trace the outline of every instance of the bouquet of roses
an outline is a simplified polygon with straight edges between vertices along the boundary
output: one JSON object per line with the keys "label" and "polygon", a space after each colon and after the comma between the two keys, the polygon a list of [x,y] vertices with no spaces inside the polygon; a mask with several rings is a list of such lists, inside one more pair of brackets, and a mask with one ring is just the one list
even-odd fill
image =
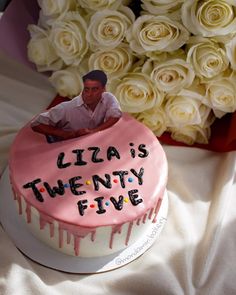
{"label": "bouquet of roses", "polygon": [[159,137],[166,131],[170,132],[172,138],[189,144],[198,143],[208,143],[210,136],[210,128],[214,120],[236,110],[236,85],[235,81],[236,57],[236,1],[230,0],[146,0],[137,1],[121,0],[38,0],[40,8],[40,15],[37,25],[29,25],[31,38],[28,44],[28,58],[36,65],[38,72],[51,71],[50,81],[61,96],[72,97],[78,95],[83,88],[81,76],[92,69],[100,69],[106,72],[108,76],[107,90],[112,92],[119,100],[122,110],[130,113],[150,128]]}

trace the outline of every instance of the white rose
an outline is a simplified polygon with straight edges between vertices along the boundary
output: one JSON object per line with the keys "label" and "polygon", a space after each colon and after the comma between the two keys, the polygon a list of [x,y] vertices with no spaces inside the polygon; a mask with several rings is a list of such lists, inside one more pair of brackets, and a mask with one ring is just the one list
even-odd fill
{"label": "white rose", "polygon": [[167,52],[157,51],[149,51],[151,52],[146,52],[146,57],[150,58],[151,60],[155,60],[157,62],[161,62],[165,61],[168,57],[169,56]]}
{"label": "white rose", "polygon": [[182,6],[182,19],[183,23],[188,30],[195,35],[201,35],[207,37],[215,36],[220,35],[225,35],[235,31],[236,29],[236,1],[230,0],[208,0],[204,1],[200,0],[185,0]]}
{"label": "white rose", "polygon": [[211,134],[211,130],[210,126],[206,127],[195,126],[195,128],[196,128],[198,132],[197,133],[196,143],[203,144],[208,144],[209,142],[209,141]]}
{"label": "white rose", "polygon": [[59,19],[52,24],[52,28],[50,34],[50,39],[57,53],[62,59],[66,65],[70,65],[77,66],[88,51],[88,45],[86,39],[86,31],[87,27],[85,22],[83,18],[78,13],[74,12],[67,12],[63,19]]}
{"label": "white rose", "polygon": [[108,50],[100,50],[90,55],[89,60],[89,68],[90,70],[94,69],[98,69],[103,70],[107,74],[109,79],[111,79],[119,77],[125,73],[129,71],[133,63],[133,59],[134,59],[131,51],[128,46],[124,45]]}
{"label": "white rose", "polygon": [[220,118],[227,113],[236,111],[236,90],[235,79],[226,78],[222,78],[218,80],[214,80],[210,82],[206,85],[206,94],[204,102],[212,108],[214,113],[217,118]]}
{"label": "white rose", "polygon": [[231,65],[231,68],[234,70],[236,70],[236,36],[225,45],[226,49],[226,53]]}
{"label": "white rose", "polygon": [[210,128],[203,128],[197,125],[188,125],[181,128],[182,129],[174,128],[170,128],[169,131],[171,132],[171,136],[174,140],[185,143],[185,144],[192,145],[195,143],[207,144],[209,140],[210,136]]}
{"label": "white rose", "polygon": [[152,60],[147,60],[143,67],[143,72],[150,74],[151,79],[154,81],[158,89],[168,93],[175,93],[179,92],[182,88],[189,87],[192,83],[194,79],[195,75],[191,64],[181,59],[175,58],[177,59],[170,59],[160,63]]}
{"label": "white rose", "polygon": [[66,10],[59,14],[47,15],[44,14],[42,10],[39,10],[39,12],[38,25],[43,28],[50,29],[54,22],[64,18],[64,17],[68,12],[69,11],[73,11],[78,13],[82,17],[86,20],[87,16],[88,18],[89,16],[85,10],[81,7],[77,5],[76,8],[72,9]]}
{"label": "white rose", "polygon": [[210,126],[214,121],[215,120],[215,116],[214,116],[211,108],[203,103],[199,105],[199,111],[201,119],[201,123],[198,126],[202,127],[200,128],[205,128]]}
{"label": "white rose", "polygon": [[184,1],[185,0],[142,0],[143,5],[142,3],[141,7],[142,7],[144,11],[146,11],[151,14],[158,15],[167,15],[171,17],[173,20],[173,18],[178,19],[180,18],[180,14],[179,11],[181,6]]}
{"label": "white rose", "polygon": [[106,10],[99,11],[94,14],[91,19],[86,36],[87,40],[90,44],[90,48],[94,51],[98,49],[111,49],[117,47],[124,39],[127,30],[132,23],[133,18],[134,20],[134,15],[130,9],[128,9],[130,14],[129,18],[125,13],[118,11],[106,9]]}
{"label": "white rose", "polygon": [[53,73],[49,79],[52,84],[60,95],[64,97],[73,97],[77,95],[82,91],[83,87],[83,82],[81,77],[81,73],[79,72],[78,68],[74,67],[66,67],[68,68],[62,70],[56,71]]}
{"label": "white rose", "polygon": [[106,9],[116,9],[122,4],[122,0],[86,0],[78,0],[79,4],[84,8],[90,10],[96,11]]}
{"label": "white rose", "polygon": [[43,14],[46,16],[56,16],[61,15],[70,10],[75,10],[77,6],[77,1],[75,0],[38,0],[38,3],[41,9]]}
{"label": "white rose", "polygon": [[218,43],[217,43],[212,40],[200,37],[190,39],[189,47],[190,45],[187,55],[187,61],[191,63],[197,76],[203,79],[205,78],[209,79],[215,77],[220,74],[228,68],[229,62],[224,49],[220,47]]}
{"label": "white rose", "polygon": [[177,128],[170,128],[169,131],[171,134],[171,138],[176,141],[184,143],[188,145],[193,145],[196,140],[197,136],[197,130],[195,129],[190,125],[191,126],[185,126],[179,129]]}
{"label": "white rose", "polygon": [[155,107],[138,114],[137,113],[136,119],[144,124],[151,129],[156,136],[160,136],[166,131],[167,127],[167,118],[163,108],[161,107]]}
{"label": "white rose", "polygon": [[177,58],[186,59],[186,54],[184,50],[183,49],[179,49],[174,51],[169,52],[157,51],[146,52],[145,56],[150,58],[151,60],[155,60],[157,62],[163,62],[167,60],[168,59],[173,58]]}
{"label": "white rose", "polygon": [[59,58],[57,54],[48,37],[48,32],[35,25],[30,25],[29,24],[28,29],[30,32],[31,38],[27,46],[27,51],[29,60],[35,64],[39,72],[46,71],[53,71],[58,70],[63,66],[63,62]]}
{"label": "white rose", "polygon": [[204,106],[201,109],[203,97],[203,93],[204,89],[202,90],[200,84],[198,88],[189,89],[185,89],[181,90],[178,94],[167,94],[165,100],[165,111],[169,119],[169,126],[172,127],[181,128],[187,125],[197,125],[204,124],[203,120],[206,120],[207,116],[211,109]]}
{"label": "white rose", "polygon": [[138,17],[128,31],[126,36],[132,50],[140,54],[144,54],[149,51],[173,51],[179,48],[186,43],[189,38],[189,33],[186,28],[178,22],[170,19],[168,17],[164,16],[143,15],[143,16]]}
{"label": "white rose", "polygon": [[119,79],[113,79],[110,88],[111,92],[115,94],[120,103],[122,110],[128,112],[132,113],[141,112],[145,110],[149,109],[155,106],[160,106],[162,102],[164,97],[162,92],[157,89],[152,81],[147,74],[140,73],[128,73]]}

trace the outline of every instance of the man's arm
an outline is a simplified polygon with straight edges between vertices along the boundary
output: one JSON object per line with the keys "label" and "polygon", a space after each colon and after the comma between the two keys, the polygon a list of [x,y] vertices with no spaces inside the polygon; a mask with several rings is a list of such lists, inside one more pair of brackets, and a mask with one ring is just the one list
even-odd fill
{"label": "man's arm", "polygon": [[65,131],[59,128],[52,126],[44,124],[40,124],[38,125],[32,126],[33,131],[46,135],[49,135],[57,137],[62,139],[68,139],[73,138],[77,136],[75,132],[73,131]]}
{"label": "man's arm", "polygon": [[120,118],[111,117],[109,118],[103,123],[98,126],[98,127],[91,129],[89,129],[93,131],[91,132],[94,132],[101,131],[110,127],[116,123],[119,119]]}
{"label": "man's arm", "polygon": [[72,131],[65,131],[61,128],[57,127],[59,123],[62,126],[66,116],[66,110],[70,109],[73,105],[73,101],[69,101],[67,102],[63,102],[53,107],[47,111],[40,114],[33,119],[31,123],[31,127],[33,131],[46,135],[57,137],[60,139],[67,139],[71,138],[75,136]]}
{"label": "man's arm", "polygon": [[40,124],[35,126],[32,126],[33,131],[46,135],[48,135],[55,136],[64,140],[73,138],[88,134],[94,133],[98,131],[101,131],[110,127],[116,123],[119,119],[120,118],[115,118],[109,117],[105,122],[101,124],[97,127],[92,129],[85,128],[79,129],[75,131],[65,131],[59,128],[52,126],[44,124]]}
{"label": "man's arm", "polygon": [[78,131],[75,131],[76,136],[80,136],[93,133],[100,131],[101,131],[110,127],[114,125],[120,118],[111,117],[106,120],[106,121],[95,128],[91,129],[86,128],[77,130]]}

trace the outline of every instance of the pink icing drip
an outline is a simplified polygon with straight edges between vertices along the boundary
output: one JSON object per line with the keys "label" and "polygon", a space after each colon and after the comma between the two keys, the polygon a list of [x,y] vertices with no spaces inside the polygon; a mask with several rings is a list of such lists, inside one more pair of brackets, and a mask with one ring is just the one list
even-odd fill
{"label": "pink icing drip", "polygon": [[80,240],[81,238],[75,235],[74,236],[74,252],[77,257],[79,254]]}
{"label": "pink icing drip", "polygon": [[71,238],[71,234],[68,230],[67,232],[67,244],[70,244]]}
{"label": "pink icing drip", "polygon": [[143,217],[143,218],[142,222],[145,223],[147,218],[147,212]]}
{"label": "pink icing drip", "polygon": [[15,191],[13,189],[13,194],[14,200],[17,200],[17,195]]}
{"label": "pink icing drip", "polygon": [[22,204],[20,195],[17,194],[16,190],[14,190],[13,186],[12,188],[13,192],[13,196],[14,200],[16,200],[18,203],[18,211],[19,215],[22,215]]}
{"label": "pink icing drip", "polygon": [[155,215],[152,222],[155,223],[157,220],[157,215],[159,211],[161,205],[162,199],[160,198],[157,203],[157,205],[154,212],[155,214]]}
{"label": "pink icing drip", "polygon": [[75,253],[79,253],[79,242],[81,238],[83,238],[89,234],[91,234],[91,239],[93,239],[94,241],[96,231],[93,228],[91,231],[91,228],[86,228],[74,225],[69,225],[62,222],[60,222],[59,225],[59,248],[62,248],[63,246],[63,231],[64,229],[67,233],[67,243],[70,243],[71,239],[71,235],[75,236],[74,237],[74,241],[75,255],[80,255]]}
{"label": "pink icing drip", "polygon": [[115,233],[120,233],[121,231],[121,229],[122,225],[115,225],[117,226],[113,226],[112,229],[110,238],[109,247],[111,250],[113,246],[114,237]]}
{"label": "pink icing drip", "polygon": [[130,222],[129,225],[126,238],[125,245],[127,246],[129,241],[132,229],[133,225],[133,222]]}
{"label": "pink icing drip", "polygon": [[141,219],[139,218],[136,223],[137,225],[141,225],[140,224]]}
{"label": "pink icing drip", "polygon": [[[59,234],[59,248],[63,248],[63,231],[66,230],[67,234],[67,243],[69,244],[71,240],[71,234],[73,234],[75,239],[75,255],[79,255],[79,243],[80,239],[85,237],[86,236],[90,233],[91,233],[91,240],[94,241],[96,232],[94,229],[92,230],[89,228],[85,228],[73,225],[67,225],[62,222],[60,222],[58,230]],[[54,237],[54,229],[53,218],[49,217],[44,214],[40,214],[40,228],[44,228],[46,223],[49,223],[50,229],[50,237]]]}
{"label": "pink icing drip", "polygon": [[63,246],[63,230],[60,226],[58,230],[59,230],[59,248],[62,248]]}
{"label": "pink icing drip", "polygon": [[50,236],[51,238],[54,237],[54,224],[53,223],[49,223],[50,231]]}
{"label": "pink icing drip", "polygon": [[47,223],[49,224],[50,236],[51,239],[54,235],[54,229],[53,218],[51,218],[47,216],[44,214],[40,213],[39,221],[40,225],[40,229],[44,229]]}
{"label": "pink icing drip", "polygon": [[41,215],[40,216],[39,220],[40,222],[40,230],[44,229],[44,227],[45,227],[47,222],[43,219]]}
{"label": "pink icing drip", "polygon": [[31,205],[27,203],[26,208],[27,222],[28,223],[32,222],[31,221]]}
{"label": "pink icing drip", "polygon": [[114,236],[115,233],[112,231],[110,238],[109,248],[112,249],[113,244]]}
{"label": "pink icing drip", "polygon": [[19,215],[22,215],[22,206],[21,197],[17,196],[17,199],[19,211]]}
{"label": "pink icing drip", "polygon": [[11,170],[10,168],[9,181],[11,186],[12,186],[12,182],[13,184],[11,174]]}
{"label": "pink icing drip", "polygon": [[151,208],[150,213],[149,211],[148,219],[151,219],[153,214],[154,208]]}
{"label": "pink icing drip", "polygon": [[94,232],[91,232],[91,241],[94,242],[96,234],[96,231],[92,231]]}

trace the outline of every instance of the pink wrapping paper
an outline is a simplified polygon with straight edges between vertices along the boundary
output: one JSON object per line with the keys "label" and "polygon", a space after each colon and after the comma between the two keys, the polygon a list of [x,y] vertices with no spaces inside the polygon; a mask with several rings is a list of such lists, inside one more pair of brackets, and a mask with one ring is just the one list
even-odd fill
{"label": "pink wrapping paper", "polygon": [[36,0],[13,0],[8,6],[0,20],[0,50],[1,50],[10,57],[32,68],[35,68],[33,64],[28,61],[27,54],[27,44],[30,37],[29,33],[27,29],[28,24],[37,23],[39,11],[39,7]]}

